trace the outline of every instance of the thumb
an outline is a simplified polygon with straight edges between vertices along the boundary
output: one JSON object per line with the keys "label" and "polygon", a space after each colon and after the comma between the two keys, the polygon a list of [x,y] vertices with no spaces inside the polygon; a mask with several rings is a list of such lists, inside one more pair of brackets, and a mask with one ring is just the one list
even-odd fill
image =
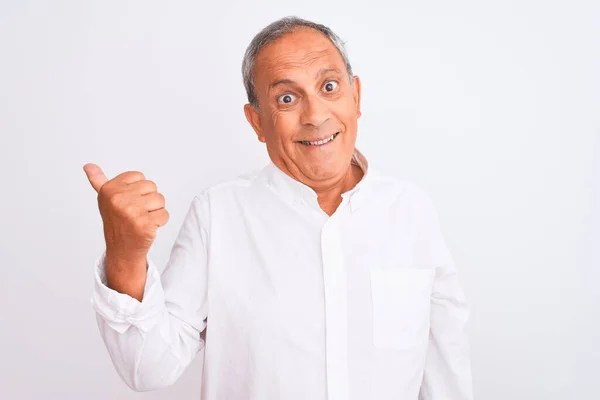
{"label": "thumb", "polygon": [[96,192],[99,192],[101,188],[108,180],[100,167],[95,164],[89,163],[82,166],[85,172],[90,183]]}

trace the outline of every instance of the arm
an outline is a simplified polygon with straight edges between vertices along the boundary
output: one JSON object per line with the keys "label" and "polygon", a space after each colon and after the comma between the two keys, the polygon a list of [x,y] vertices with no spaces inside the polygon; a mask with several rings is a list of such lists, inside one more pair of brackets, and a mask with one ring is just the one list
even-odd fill
{"label": "arm", "polygon": [[106,284],[105,254],[98,260],[92,298],[92,304],[97,314],[98,327],[111,359],[118,373],[128,386],[137,391],[146,391],[170,386],[178,379],[199,351],[203,348],[204,342],[199,334],[206,328],[207,308],[206,296],[207,250],[207,229],[205,224],[208,220],[205,197],[194,197],[172,249],[166,268],[161,276],[152,261],[147,259],[148,267],[142,301],[109,288]]}
{"label": "arm", "polygon": [[420,225],[422,229],[417,249],[421,257],[437,266],[431,299],[430,324],[430,336],[425,371],[419,396],[419,400],[473,400],[470,358],[466,328],[469,316],[468,306],[464,295],[452,257],[448,250],[444,239],[435,208],[427,195],[421,202],[422,219]]}

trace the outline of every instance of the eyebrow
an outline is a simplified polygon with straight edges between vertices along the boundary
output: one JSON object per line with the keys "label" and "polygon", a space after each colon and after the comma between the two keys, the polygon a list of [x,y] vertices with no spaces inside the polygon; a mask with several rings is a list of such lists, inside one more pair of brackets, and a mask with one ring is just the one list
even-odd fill
{"label": "eyebrow", "polygon": [[[281,79],[274,82],[270,85],[270,89],[272,89],[277,86],[290,84],[291,85],[296,83],[296,82],[290,79]],[[314,77],[318,78],[328,73],[334,72],[336,73],[340,73],[339,69],[333,68],[321,68]]]}
{"label": "eyebrow", "polygon": [[274,82],[270,85],[270,89],[272,89],[277,86],[282,85],[291,84],[295,84],[295,81],[288,79],[282,79]]}
{"label": "eyebrow", "polygon": [[321,68],[316,75],[316,77],[319,77],[323,75],[327,74],[331,72],[340,73],[340,71],[336,68]]}

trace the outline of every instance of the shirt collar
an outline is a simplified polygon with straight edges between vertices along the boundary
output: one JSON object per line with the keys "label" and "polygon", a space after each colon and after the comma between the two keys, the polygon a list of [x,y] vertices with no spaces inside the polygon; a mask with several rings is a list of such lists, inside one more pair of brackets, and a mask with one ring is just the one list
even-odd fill
{"label": "shirt collar", "polygon": [[[264,169],[262,173],[266,180],[267,185],[291,202],[296,205],[303,204],[317,204],[317,194],[313,189],[291,177],[281,170],[271,161]],[[355,148],[351,162],[359,167],[363,172],[363,177],[353,188],[342,194],[342,199],[348,197],[352,212],[358,209],[364,200],[366,194],[364,189],[368,184],[368,178],[369,164],[365,157],[359,150]]]}

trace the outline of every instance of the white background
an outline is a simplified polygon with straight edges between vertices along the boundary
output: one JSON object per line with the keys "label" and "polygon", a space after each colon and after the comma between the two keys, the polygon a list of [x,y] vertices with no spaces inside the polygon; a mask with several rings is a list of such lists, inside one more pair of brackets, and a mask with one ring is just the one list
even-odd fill
{"label": "white background", "polygon": [[201,357],[172,388],[142,395],[129,390],[114,371],[97,329],[90,302],[93,263],[105,247],[94,193],[81,168],[85,162],[99,163],[110,177],[127,170],[142,170],[166,197],[172,220],[162,229],[150,255],[163,267],[193,195],[207,186],[263,166],[268,156],[243,117],[244,94],[240,70],[243,52],[254,34],[269,22],[286,15],[296,15],[329,25],[346,41],[354,70],[362,78],[364,95],[358,147],[379,170],[416,181],[432,194],[472,308],[471,336],[475,393],[478,400],[566,400],[599,398],[600,328],[600,209],[600,4],[596,1],[401,1],[274,1],[251,2],[59,1],[0,1],[0,399],[199,399]]}

